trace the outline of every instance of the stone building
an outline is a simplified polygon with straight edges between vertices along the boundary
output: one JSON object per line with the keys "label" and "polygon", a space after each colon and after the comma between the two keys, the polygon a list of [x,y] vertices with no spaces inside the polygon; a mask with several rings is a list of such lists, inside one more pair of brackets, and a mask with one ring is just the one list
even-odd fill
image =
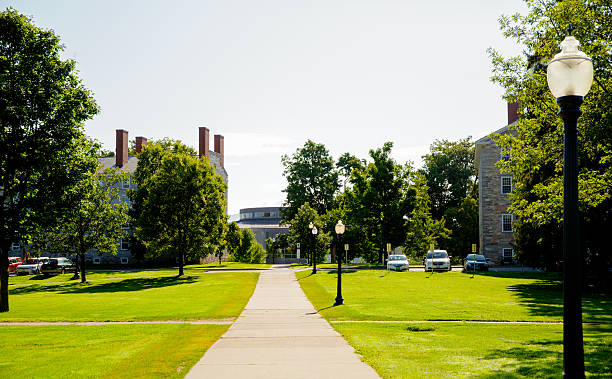
{"label": "stone building", "polygon": [[[502,174],[496,163],[501,160],[508,159],[508,152],[501,151],[496,145],[489,135],[475,141],[475,166],[478,171],[479,201],[479,240],[480,252],[493,264],[513,264],[513,216],[508,210],[511,203],[509,196],[513,189],[513,178],[511,173]],[[519,108],[517,103],[508,103],[508,124],[491,134],[515,133],[510,126],[518,120],[518,112]]]}
{"label": "stone building", "polygon": [[[227,185],[228,181],[228,175],[224,165],[224,137],[221,135],[214,135],[214,149],[209,151],[209,129],[205,127],[199,127],[198,134],[199,157],[205,156],[213,166],[216,173],[222,178],[223,182]],[[128,151],[128,131],[118,129],[116,132],[116,148],[114,157],[104,157],[99,159],[102,168],[113,168],[131,175],[136,171],[138,160],[138,156],[129,156]],[[135,259],[132,254],[130,241],[133,231],[126,226],[127,236],[118,241],[118,248],[117,255],[103,254],[99,254],[95,251],[91,251],[87,254],[86,259],[94,264],[109,263],[119,263],[123,264],[134,263]],[[126,202],[130,206],[130,199],[128,195],[128,190],[137,188],[129,177],[126,181],[119,185],[119,193],[120,201]],[[135,148],[137,154],[147,145],[147,138],[139,136],[135,138]],[[227,202],[227,190],[225,196]]]}

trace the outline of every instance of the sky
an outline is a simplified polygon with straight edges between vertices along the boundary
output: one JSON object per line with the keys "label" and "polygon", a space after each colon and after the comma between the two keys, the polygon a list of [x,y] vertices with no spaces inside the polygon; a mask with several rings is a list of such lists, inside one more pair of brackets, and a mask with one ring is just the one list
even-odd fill
{"label": "sky", "polygon": [[115,150],[115,129],[127,129],[130,138],[143,135],[149,139],[173,138],[197,148],[198,126],[207,126],[212,134],[225,136],[225,166],[228,173],[228,214],[238,213],[240,208],[282,205],[286,183],[280,158],[284,154],[291,155],[309,139],[325,145],[335,159],[345,152],[367,159],[369,150],[380,147],[387,141],[394,142],[393,157],[400,163],[411,161],[418,167],[433,140],[479,139],[507,124],[507,110],[502,88],[490,81],[491,65],[486,48],[493,47],[506,56],[520,55],[522,48],[503,36],[498,21],[500,15],[527,12],[522,0],[466,0],[462,1],[362,0],[159,1],[0,0],[1,9],[10,6],[34,19],[36,26],[55,30],[65,45],[64,57],[75,60],[84,85],[91,90],[102,111],[85,124],[86,132],[110,150]]}

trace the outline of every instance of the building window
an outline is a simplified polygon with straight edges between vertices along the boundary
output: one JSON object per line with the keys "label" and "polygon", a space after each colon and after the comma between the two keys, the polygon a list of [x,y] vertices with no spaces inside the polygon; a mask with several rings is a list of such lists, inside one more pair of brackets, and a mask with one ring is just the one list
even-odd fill
{"label": "building window", "polygon": [[500,150],[500,159],[501,161],[505,161],[509,160],[510,156],[510,149],[508,148],[503,148],[501,149]]}
{"label": "building window", "polygon": [[288,258],[293,259],[297,258],[297,251],[294,249],[289,249],[291,250],[286,249],[282,249],[284,250],[284,258]]}
{"label": "building window", "polygon": [[511,248],[503,248],[502,250],[502,254],[503,262],[506,263],[512,263],[513,261],[513,249]]}
{"label": "building window", "polygon": [[124,230],[125,234],[120,240],[120,249],[123,250],[129,250],[130,246],[129,227],[123,226],[122,225],[121,229]]}
{"label": "building window", "polygon": [[264,215],[263,216],[267,218],[271,217],[270,216],[270,212],[264,212]]}
{"label": "building window", "polygon": [[501,179],[501,193],[504,194],[508,194],[512,192],[512,177],[510,176],[502,176]]}
{"label": "building window", "polygon": [[20,250],[20,244],[16,243],[12,243],[11,248],[11,250],[15,251]]}
{"label": "building window", "polygon": [[126,257],[121,257],[121,264],[127,264],[129,263],[129,259]]}
{"label": "building window", "polygon": [[502,224],[502,232],[513,232],[512,227],[513,215],[511,214],[502,214],[502,220],[501,218]]}
{"label": "building window", "polygon": [[93,264],[101,264],[101,259],[98,257],[94,257],[93,260]]}

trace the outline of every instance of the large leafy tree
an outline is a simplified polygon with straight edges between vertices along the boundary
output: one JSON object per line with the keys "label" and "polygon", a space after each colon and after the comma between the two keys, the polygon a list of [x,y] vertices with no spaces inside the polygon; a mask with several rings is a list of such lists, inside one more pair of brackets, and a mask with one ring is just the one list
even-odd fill
{"label": "large leafy tree", "polygon": [[298,210],[303,204],[308,203],[320,214],[324,214],[334,207],[334,196],[339,189],[338,176],[334,161],[324,145],[308,140],[303,147],[298,149],[292,156],[284,155],[281,160],[284,167],[284,175],[288,183],[285,190],[286,196],[285,207],[282,212],[283,221],[286,222],[294,218]]}
{"label": "large leafy tree", "polygon": [[453,255],[464,256],[471,252],[471,244],[478,242],[478,219],[477,178],[474,163],[474,143],[469,137],[458,141],[436,140],[430,147],[430,152],[422,157],[424,164],[422,170],[426,178],[429,196],[431,200],[431,215],[436,220],[445,220],[445,225],[451,231],[439,240],[439,246],[446,249]]}
{"label": "large leafy tree", "polygon": [[60,58],[63,46],[52,30],[44,30],[35,26],[31,19],[10,8],[0,12],[0,224],[0,311],[8,311],[8,253],[12,242],[28,243],[35,232],[55,226],[61,213],[67,207],[64,194],[82,179],[71,168],[79,157],[74,153],[83,136],[83,122],[97,113],[98,108],[91,94],[83,85],[77,75],[75,61]]}
{"label": "large leafy tree", "polygon": [[248,229],[242,229],[240,233],[240,244],[234,253],[230,256],[230,260],[238,262],[249,263],[263,263],[265,256],[265,252],[263,248],[256,239],[254,233]]}
{"label": "large leafy tree", "polygon": [[[312,265],[313,250],[316,263],[322,262],[325,255],[328,251],[330,243],[330,234],[323,229],[324,222],[317,212],[309,203],[304,203],[298,210],[296,215],[289,223],[289,229],[293,243],[300,243],[302,254],[307,256]],[[317,228],[318,232],[316,236],[312,234],[312,231],[309,227],[310,222]]]}
{"label": "large leafy tree", "polygon": [[353,171],[351,181],[353,185],[351,189],[347,189],[345,194],[346,198],[347,225],[359,225],[364,232],[363,239],[367,240],[371,248],[364,251],[364,256],[368,261],[383,263],[386,253],[386,244],[390,243],[394,247],[400,246],[404,241],[407,230],[403,217],[411,212],[414,206],[415,190],[407,186],[407,172],[406,167],[397,164],[390,156],[393,144],[387,141],[382,148],[370,150],[370,156],[372,160],[364,169]]}
{"label": "large leafy tree", "polygon": [[437,140],[432,143],[429,154],[423,156],[423,166],[422,170],[427,180],[428,191],[431,202],[431,210],[434,218],[439,219],[446,217],[449,209],[454,208],[459,208],[466,197],[473,195],[476,185],[476,173],[474,165],[474,144],[469,137],[457,141]]}
{"label": "large leafy tree", "polygon": [[91,249],[105,253],[116,254],[118,248],[117,242],[125,233],[122,227],[128,224],[127,204],[119,200],[118,187],[124,176],[113,170],[94,171],[74,187],[71,194],[72,205],[62,217],[60,226],[51,230],[50,233],[44,235],[46,243],[43,245],[47,250],[61,252],[73,252],[80,261],[81,282],[86,282],[85,254]]}
{"label": "large leafy tree", "polygon": [[403,245],[405,254],[418,261],[428,251],[431,244],[437,246],[440,239],[448,236],[449,230],[445,228],[445,219],[436,220],[432,217],[430,207],[430,202],[426,180],[422,173],[416,172],[412,172],[410,181],[415,191],[415,201],[413,211],[406,217],[407,229],[406,238]]}
{"label": "large leafy tree", "polygon": [[241,244],[241,239],[242,235],[239,227],[236,222],[232,222],[227,225],[224,239],[225,243],[224,244],[227,249],[228,253],[230,257],[234,256]]}
{"label": "large leafy tree", "polygon": [[500,22],[504,34],[524,47],[525,55],[506,59],[493,49],[489,49],[494,67],[492,80],[506,88],[506,99],[521,103],[521,119],[513,125],[516,133],[496,137],[499,147],[510,150],[510,159],[499,163],[502,170],[514,174],[511,210],[516,219],[514,236],[518,259],[533,265],[552,265],[561,259],[563,192],[563,125],[557,114],[558,107],[547,87],[546,64],[560,50],[559,45],[566,35],[566,29],[570,24],[575,28],[573,33],[580,42],[582,50],[593,59],[595,81],[582,106],[583,114],[578,122],[579,204],[581,219],[581,245],[585,260],[594,263],[593,267],[609,268],[612,254],[607,236],[612,228],[612,57],[610,53],[612,46],[612,3],[608,0],[568,0],[560,2],[551,0],[526,1],[529,13],[501,17]]}
{"label": "large leafy tree", "polygon": [[179,276],[183,275],[183,266],[186,258],[194,258],[206,255],[216,247],[222,244],[222,237],[226,220],[224,195],[225,185],[206,159],[198,159],[195,155],[184,153],[184,148],[179,146],[175,150],[162,145],[153,143],[147,146],[140,155],[137,169],[134,176],[138,189],[132,194],[135,201],[135,218],[136,236],[146,245],[148,256],[158,256],[167,255],[177,257],[179,265]]}

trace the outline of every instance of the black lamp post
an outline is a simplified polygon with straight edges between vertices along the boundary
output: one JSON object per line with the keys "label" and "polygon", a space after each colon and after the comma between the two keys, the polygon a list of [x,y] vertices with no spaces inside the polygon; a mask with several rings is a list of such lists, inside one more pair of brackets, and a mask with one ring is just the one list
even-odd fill
{"label": "black lamp post", "polygon": [[318,232],[318,231],[316,227],[312,222],[308,225],[311,230],[312,234],[312,253],[311,258],[312,256],[313,267],[312,274],[316,274],[316,245],[316,236]]}
{"label": "black lamp post", "polygon": [[345,226],[340,219],[335,226],[335,231],[338,238],[336,252],[336,257],[338,265],[337,280],[337,297],[336,295],[334,306],[343,305],[343,299],[341,293],[341,258],[342,254],[340,252],[342,244],[341,243],[341,237],[345,231]]}
{"label": "black lamp post", "polygon": [[593,78],[593,68],[592,61],[582,52],[578,50],[579,42],[571,35],[572,27],[568,29],[569,34],[560,45],[562,50],[549,64],[547,70],[547,77],[548,85],[560,108],[559,114],[564,123],[564,197],[563,230],[563,295],[564,299],[563,334],[564,377],[571,378],[584,378],[584,359],[581,296],[582,276],[582,262],[579,245],[578,182],[577,159],[577,119],[582,113],[580,107],[591,86]]}

